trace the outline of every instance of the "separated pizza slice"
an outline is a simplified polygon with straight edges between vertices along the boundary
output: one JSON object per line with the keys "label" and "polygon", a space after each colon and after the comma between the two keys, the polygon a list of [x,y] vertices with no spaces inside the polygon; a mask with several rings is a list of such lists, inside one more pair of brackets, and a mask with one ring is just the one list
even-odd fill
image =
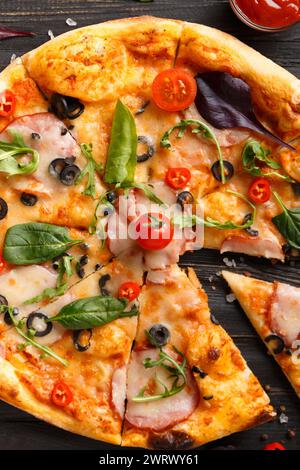
{"label": "separated pizza slice", "polygon": [[9,329],[0,333],[0,365],[1,399],[54,425],[85,436],[117,444],[121,443],[121,432],[126,391],[126,369],[132,344],[136,331],[138,308],[136,303],[143,277],[139,259],[128,259],[116,260],[71,288],[59,299],[33,312],[24,312],[21,320],[14,316],[13,302],[3,313],[9,315],[13,324]]}
{"label": "separated pizza slice", "polygon": [[224,436],[270,420],[275,414],[267,396],[231,339],[209,312],[206,295],[200,285],[193,270],[189,269],[187,275],[178,266],[174,266],[168,271],[149,275],[140,295],[140,312],[138,330],[128,370],[127,397],[127,404],[122,442],[123,446],[138,446],[159,449],[185,449],[201,445]]}
{"label": "separated pizza slice", "polygon": [[294,388],[298,396],[300,396],[300,363],[299,359],[300,335],[300,289],[294,286],[275,281],[273,283],[264,281],[247,276],[241,275],[226,271],[223,271],[223,276],[227,282],[256,330],[280,366]]}

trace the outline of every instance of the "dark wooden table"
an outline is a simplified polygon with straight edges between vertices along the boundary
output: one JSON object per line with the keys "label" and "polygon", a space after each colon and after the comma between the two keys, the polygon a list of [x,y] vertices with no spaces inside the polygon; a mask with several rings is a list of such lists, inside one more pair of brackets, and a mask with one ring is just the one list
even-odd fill
{"label": "dark wooden table", "polygon": [[[131,0],[1,0],[0,23],[10,27],[31,30],[38,35],[33,38],[11,39],[0,43],[0,70],[9,63],[12,54],[20,55],[47,41],[49,28],[56,35],[71,29],[65,22],[69,16],[77,22],[78,27],[111,19],[148,14],[164,17],[170,17],[210,25],[231,33],[300,77],[300,26],[278,34],[262,34],[249,29],[235,18],[226,0],[155,0],[151,3],[141,3]],[[271,386],[270,397],[279,414],[283,408],[288,418],[288,424],[280,424],[279,420],[248,431],[230,436],[217,443],[211,444],[205,448],[212,448],[218,445],[233,445],[240,449],[260,449],[265,444],[260,440],[263,433],[268,434],[268,441],[284,441],[289,449],[300,449],[300,413],[299,400],[281,371],[272,358],[268,356],[265,348],[236,302],[229,304],[224,297],[229,292],[223,280],[215,274],[225,267],[223,260],[224,256],[209,250],[183,256],[181,262],[182,266],[194,266],[208,294],[211,309],[233,338],[262,384]],[[65,432],[37,420],[27,414],[5,404],[0,403],[0,449],[104,449],[108,450],[115,447]],[[269,280],[277,279],[300,286],[299,268],[300,262],[272,265],[269,261],[246,257],[225,255],[237,263],[236,271],[241,272],[249,271],[259,277]],[[288,428],[297,431],[296,438],[291,440],[287,438]]]}

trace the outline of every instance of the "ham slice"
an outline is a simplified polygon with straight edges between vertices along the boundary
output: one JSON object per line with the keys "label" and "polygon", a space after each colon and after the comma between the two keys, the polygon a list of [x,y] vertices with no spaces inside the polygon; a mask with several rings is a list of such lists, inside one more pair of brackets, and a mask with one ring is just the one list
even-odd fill
{"label": "ham slice", "polygon": [[286,347],[291,347],[294,341],[298,340],[300,333],[300,288],[277,282],[279,283],[275,283],[275,290],[270,310],[270,318],[272,331],[283,339]]}
{"label": "ham slice", "polygon": [[[145,429],[150,429],[154,431],[160,431],[187,419],[197,407],[199,399],[198,389],[190,372],[187,370],[187,384],[181,392],[170,397],[148,402],[136,403],[132,399],[138,395],[142,388],[154,382],[156,376],[169,387],[172,382],[167,371],[161,368],[157,367],[146,369],[142,363],[147,357],[157,361],[158,355],[157,349],[149,349],[142,351],[133,351],[128,371],[127,402],[126,420],[132,425],[138,428]],[[157,393],[162,393],[162,389]]]}
{"label": "ham slice", "polygon": [[120,367],[114,371],[112,378],[112,402],[116,411],[122,420],[123,419],[125,411],[126,387],[126,365]]}
{"label": "ham slice", "polygon": [[261,238],[262,237],[249,238],[241,236],[229,236],[222,243],[220,251],[221,253],[228,252],[244,253],[253,256],[260,256],[268,258],[278,259],[282,261],[284,260],[284,255],[280,244],[277,239]]}

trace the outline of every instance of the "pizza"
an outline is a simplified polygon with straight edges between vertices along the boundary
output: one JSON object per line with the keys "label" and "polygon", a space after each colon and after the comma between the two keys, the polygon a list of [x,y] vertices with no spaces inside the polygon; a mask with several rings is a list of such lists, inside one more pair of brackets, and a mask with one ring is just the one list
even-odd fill
{"label": "pizza", "polygon": [[67,32],[14,61],[0,76],[0,398],[51,423],[78,434],[126,446],[179,449],[194,447],[272,419],[275,414],[268,398],[231,339],[209,312],[206,296],[193,271],[184,272],[177,265],[183,253],[204,248],[243,253],[284,261],[287,250],[300,248],[299,219],[299,81],[283,69],[225,33],[207,27],[174,20],[144,17],[112,21]]}
{"label": "pizza", "polygon": [[300,397],[299,347],[299,304],[300,288],[276,281],[272,283],[246,276],[224,271],[223,276],[236,296],[243,309],[254,327],[272,355],[280,366],[298,395]]}

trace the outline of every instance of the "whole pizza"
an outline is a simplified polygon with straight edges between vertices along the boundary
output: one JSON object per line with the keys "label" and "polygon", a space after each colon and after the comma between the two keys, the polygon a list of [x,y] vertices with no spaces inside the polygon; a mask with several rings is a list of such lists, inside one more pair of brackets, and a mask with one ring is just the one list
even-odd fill
{"label": "whole pizza", "polygon": [[[159,449],[188,449],[273,419],[275,413],[267,395],[227,333],[209,310],[206,294],[192,269],[182,270],[177,265],[180,255],[204,247],[226,252],[235,252],[284,262],[287,253],[300,249],[300,157],[298,137],[300,133],[300,83],[294,76],[229,35],[206,26],[152,17],[141,17],[108,22],[75,30],[56,38],[16,60],[0,74],[0,399],[66,430],[113,444]],[[300,289],[280,283],[268,283],[226,271],[224,276],[259,333],[300,396]]]}

